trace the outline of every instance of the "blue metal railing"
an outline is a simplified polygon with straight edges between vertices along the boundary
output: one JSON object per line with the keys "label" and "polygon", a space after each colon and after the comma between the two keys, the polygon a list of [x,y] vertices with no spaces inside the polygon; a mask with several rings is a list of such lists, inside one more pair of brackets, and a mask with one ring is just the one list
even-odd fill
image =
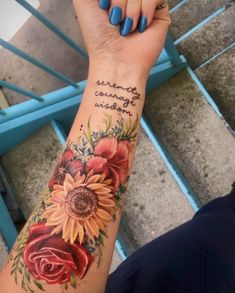
{"label": "blue metal railing", "polygon": [[[84,58],[88,58],[86,51],[77,44],[71,39],[63,32],[53,23],[25,0],[14,0],[29,12],[43,24],[77,52]],[[76,88],[79,86],[77,83],[61,73],[50,67],[39,60],[23,51],[9,43],[0,38],[0,45],[15,54],[31,63],[41,69],[66,83],[67,85],[71,85]],[[181,62],[179,55],[173,43],[172,37],[168,34],[165,47],[157,63],[157,65],[168,62],[171,62],[172,65],[179,65]],[[0,84],[1,86],[9,89],[33,99],[42,102],[43,98],[32,92],[22,88],[7,81],[0,80]],[[0,115],[8,115],[7,110],[0,110]]]}
{"label": "blue metal railing", "polygon": [[[59,79],[67,84],[71,85],[76,88],[78,87],[78,84],[74,81],[62,74],[45,64],[33,57],[23,51],[0,38],[0,45],[7,49],[13,53],[24,59],[41,69],[55,77]],[[34,98],[33,95],[32,98]]]}
{"label": "blue metal railing", "polygon": [[[0,111],[0,136],[2,141],[6,141],[6,146],[0,147],[0,154],[1,154],[13,147],[16,143],[21,141],[46,123],[58,118],[67,123],[68,119],[73,117],[81,101],[83,92],[86,85],[86,81],[79,82],[78,84],[74,81],[30,55],[20,49],[1,39],[0,40],[0,45],[53,76],[63,81],[69,86],[41,96],[6,81],[0,80],[0,86],[5,87],[33,99]],[[149,91],[175,74],[184,68],[187,64],[186,60],[181,59],[170,35],[168,35],[165,46],[160,58],[151,71],[147,89]],[[141,124],[169,169],[184,194],[189,200],[195,210],[199,208],[200,204],[190,187],[185,180],[176,165],[153,132],[146,120],[142,117]],[[26,0],[14,0],[28,11],[54,33],[84,58],[88,57],[86,51],[83,49],[71,39],[54,24],[37,10],[30,5]],[[116,246],[121,256],[125,258],[127,254],[125,247],[123,247],[122,242],[118,240]],[[61,142],[65,141],[61,128],[58,132]],[[8,246],[11,247],[10,241]]]}

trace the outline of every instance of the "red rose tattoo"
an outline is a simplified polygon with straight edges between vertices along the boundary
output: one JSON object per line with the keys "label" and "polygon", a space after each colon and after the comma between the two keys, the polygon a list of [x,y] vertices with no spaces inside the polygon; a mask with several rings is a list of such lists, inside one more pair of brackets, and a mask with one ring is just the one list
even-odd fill
{"label": "red rose tattoo", "polygon": [[93,261],[93,256],[89,254],[87,250],[81,245],[77,243],[71,244],[65,242],[60,235],[51,235],[52,228],[45,226],[45,224],[41,222],[31,226],[28,236],[23,256],[26,267],[36,280],[44,280],[49,284],[63,284],[70,281],[71,273],[74,273],[78,278],[82,279],[85,275],[90,265]]}

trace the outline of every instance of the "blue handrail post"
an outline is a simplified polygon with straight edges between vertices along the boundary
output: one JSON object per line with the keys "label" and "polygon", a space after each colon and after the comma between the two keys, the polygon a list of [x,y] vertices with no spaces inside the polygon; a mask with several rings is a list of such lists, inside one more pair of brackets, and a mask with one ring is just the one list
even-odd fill
{"label": "blue handrail post", "polygon": [[34,99],[40,102],[43,101],[43,98],[32,92],[26,90],[13,84],[6,81],[0,80],[0,86],[7,88],[14,91],[18,93]]}
{"label": "blue handrail post", "polygon": [[168,32],[165,44],[165,49],[167,53],[171,58],[171,61],[173,65],[179,65],[183,62],[182,61],[177,50],[172,37],[169,32]]}

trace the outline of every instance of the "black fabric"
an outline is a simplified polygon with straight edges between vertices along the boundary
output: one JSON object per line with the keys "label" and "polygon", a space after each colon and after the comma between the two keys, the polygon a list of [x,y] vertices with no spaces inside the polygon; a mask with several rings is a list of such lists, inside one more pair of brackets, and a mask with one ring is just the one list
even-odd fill
{"label": "black fabric", "polygon": [[131,256],[124,262],[109,276],[106,289],[106,293],[167,293],[225,293],[230,292],[235,293],[235,193],[231,193],[230,195],[214,200],[199,210],[195,215],[193,219],[147,244]]}

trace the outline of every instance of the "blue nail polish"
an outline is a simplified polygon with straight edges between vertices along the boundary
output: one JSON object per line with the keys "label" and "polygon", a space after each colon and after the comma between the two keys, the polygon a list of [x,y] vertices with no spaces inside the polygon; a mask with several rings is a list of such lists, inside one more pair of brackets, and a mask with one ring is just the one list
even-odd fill
{"label": "blue nail polish", "polygon": [[99,5],[102,9],[107,10],[109,8],[110,4],[110,0],[99,0]]}
{"label": "blue nail polish", "polygon": [[128,35],[131,31],[133,24],[133,19],[130,17],[126,17],[123,21],[120,28],[120,32],[122,36],[124,36]]}
{"label": "blue nail polish", "polygon": [[145,31],[147,24],[147,17],[145,16],[141,16],[140,21],[139,19],[138,30],[141,34],[142,33]]}
{"label": "blue nail polish", "polygon": [[120,22],[122,18],[122,11],[120,7],[113,7],[111,11],[109,19],[111,24],[117,26]]}

